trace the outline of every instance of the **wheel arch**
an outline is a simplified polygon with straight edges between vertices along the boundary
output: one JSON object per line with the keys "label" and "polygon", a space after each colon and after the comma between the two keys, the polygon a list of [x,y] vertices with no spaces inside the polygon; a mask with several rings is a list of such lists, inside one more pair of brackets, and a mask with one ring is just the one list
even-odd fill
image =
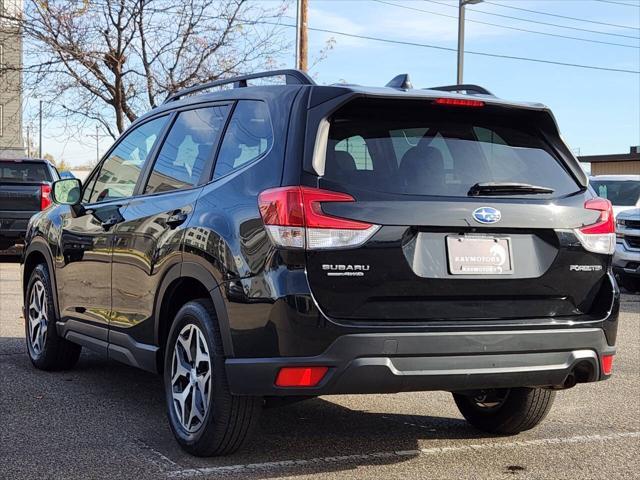
{"label": "wheel arch", "polygon": [[171,266],[166,273],[157,292],[154,309],[154,321],[155,325],[154,336],[155,344],[159,346],[157,362],[157,368],[160,373],[163,368],[163,360],[167,337],[174,317],[177,312],[186,302],[200,298],[209,298],[213,302],[222,339],[225,357],[233,357],[233,348],[227,311],[218,282],[212,274],[199,264],[188,262]]}
{"label": "wheel arch", "polygon": [[49,274],[49,278],[53,292],[53,300],[56,319],[60,319],[60,313],[58,299],[57,285],[52,255],[49,248],[43,240],[33,239],[23,254],[22,277],[22,283],[23,305],[24,306],[26,291],[30,277],[36,266],[43,263],[46,264]]}

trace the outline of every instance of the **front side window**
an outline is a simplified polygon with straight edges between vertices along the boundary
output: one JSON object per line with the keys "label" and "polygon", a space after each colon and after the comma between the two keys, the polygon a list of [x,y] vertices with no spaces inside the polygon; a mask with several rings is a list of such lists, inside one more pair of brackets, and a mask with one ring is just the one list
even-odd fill
{"label": "front side window", "polygon": [[163,192],[193,187],[198,184],[204,169],[213,157],[230,107],[225,105],[195,109],[181,112],[174,123],[161,148],[145,190],[145,194]]}
{"label": "front side window", "polygon": [[224,176],[261,157],[270,149],[273,142],[273,133],[267,105],[263,101],[243,100],[238,102],[228,126],[216,163],[214,174],[214,179]]}
{"label": "front side window", "polygon": [[358,135],[356,136],[349,137],[339,142],[335,146],[335,152],[345,152],[353,159],[355,168],[357,170],[373,170],[372,160],[365,141],[363,137]]}
{"label": "front side window", "polygon": [[87,188],[82,200],[91,203],[132,196],[145,162],[149,156],[165,125],[168,117],[164,116],[145,123],[133,130],[120,142],[103,163],[97,175],[96,181]]}

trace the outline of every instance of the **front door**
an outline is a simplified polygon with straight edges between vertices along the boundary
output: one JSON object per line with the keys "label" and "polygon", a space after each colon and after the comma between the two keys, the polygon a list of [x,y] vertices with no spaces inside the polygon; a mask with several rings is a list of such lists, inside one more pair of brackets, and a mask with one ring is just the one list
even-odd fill
{"label": "front door", "polygon": [[105,342],[108,338],[108,323],[112,308],[111,291],[112,256],[114,233],[117,225],[123,221],[128,202],[140,178],[143,167],[166,123],[167,117],[163,116],[144,123],[125,134],[100,165],[92,173],[83,190],[82,209],[70,209],[62,215],[62,225],[59,244],[60,250],[56,260],[56,273],[61,320],[80,322],[74,329]]}

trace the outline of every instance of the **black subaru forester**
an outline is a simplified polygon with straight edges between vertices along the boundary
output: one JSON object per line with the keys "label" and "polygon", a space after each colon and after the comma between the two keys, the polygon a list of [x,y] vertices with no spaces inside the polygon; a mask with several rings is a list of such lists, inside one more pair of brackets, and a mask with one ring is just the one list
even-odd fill
{"label": "black subaru forester", "polygon": [[[132,124],[83,183],[73,178],[54,182],[52,195],[56,205],[34,216],[29,224],[23,261],[24,313],[28,353],[35,367],[47,370],[72,368],[84,346],[136,367],[163,374],[169,423],[180,445],[195,455],[220,455],[236,451],[244,441],[265,400],[305,398],[330,394],[449,390],[462,414],[474,427],[498,434],[514,434],[538,425],[550,409],[555,390],[609,378],[615,347],[619,294],[610,267],[615,237],[611,203],[594,195],[576,159],[561,140],[554,117],[544,105],[503,101],[473,84],[413,90],[406,76],[399,76],[382,89],[347,85],[319,86],[300,71],[284,70],[235,78],[182,90]],[[263,85],[266,77],[285,79],[282,85]]]}

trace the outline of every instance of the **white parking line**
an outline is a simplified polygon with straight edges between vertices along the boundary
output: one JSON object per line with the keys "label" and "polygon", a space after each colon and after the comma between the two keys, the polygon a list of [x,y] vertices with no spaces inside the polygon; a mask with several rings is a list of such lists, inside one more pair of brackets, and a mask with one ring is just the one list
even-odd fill
{"label": "white parking line", "polygon": [[249,473],[253,471],[261,471],[295,467],[320,465],[326,463],[353,462],[411,456],[447,454],[463,451],[502,448],[511,448],[546,445],[598,442],[628,438],[640,438],[640,431],[632,431],[607,434],[581,435],[562,438],[548,438],[509,442],[481,443],[447,447],[435,447],[419,449],[387,452],[378,452],[338,456],[268,462],[187,469],[175,470],[167,472],[168,476],[173,478],[230,473]]}

